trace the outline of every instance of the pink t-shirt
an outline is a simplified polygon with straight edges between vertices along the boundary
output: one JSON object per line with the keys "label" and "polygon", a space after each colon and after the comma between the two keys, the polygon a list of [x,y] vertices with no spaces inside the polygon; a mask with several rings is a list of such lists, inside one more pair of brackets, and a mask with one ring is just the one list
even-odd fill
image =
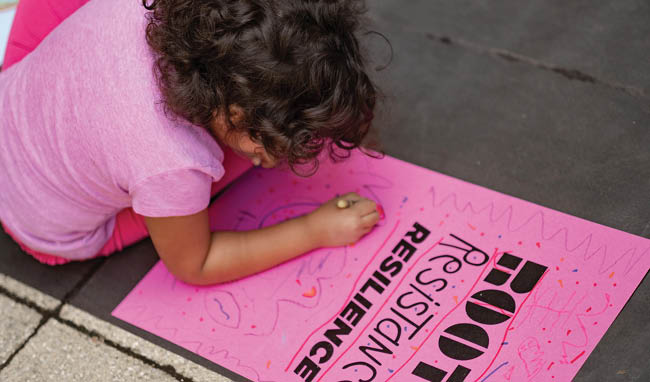
{"label": "pink t-shirt", "polygon": [[117,212],[131,205],[138,214],[154,217],[190,215],[206,208],[209,203],[211,183],[224,175],[222,151],[209,133],[202,128],[167,118],[159,104],[160,96],[152,72],[153,59],[145,40],[146,11],[139,0],[91,0],[63,22],[44,39],[38,47],[21,61],[0,74],[0,219],[17,238],[34,250],[73,259],[91,258],[102,248],[112,233]]}

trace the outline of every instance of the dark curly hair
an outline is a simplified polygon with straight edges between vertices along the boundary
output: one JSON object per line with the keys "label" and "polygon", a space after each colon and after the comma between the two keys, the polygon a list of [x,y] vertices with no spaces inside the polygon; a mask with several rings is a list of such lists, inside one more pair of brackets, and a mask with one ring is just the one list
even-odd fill
{"label": "dark curly hair", "polygon": [[[159,85],[165,110],[208,129],[216,111],[225,112],[231,131],[245,131],[274,157],[288,162],[293,171],[305,165],[315,172],[318,166],[318,155],[327,147],[333,160],[348,158],[352,149],[360,147],[370,128],[378,91],[365,71],[366,61],[359,44],[358,35],[361,29],[361,17],[366,10],[363,0],[155,0],[150,4],[143,0],[143,5],[148,9],[146,39],[156,58],[154,69]],[[243,110],[244,121],[234,124],[230,119],[229,105],[237,105]]]}

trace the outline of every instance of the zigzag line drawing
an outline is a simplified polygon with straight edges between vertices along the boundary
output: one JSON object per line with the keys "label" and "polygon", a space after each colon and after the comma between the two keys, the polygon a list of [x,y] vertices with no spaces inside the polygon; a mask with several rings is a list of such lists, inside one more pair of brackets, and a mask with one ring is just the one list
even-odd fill
{"label": "zigzag line drawing", "polygon": [[[262,380],[259,372],[255,368],[242,363],[240,359],[236,357],[230,356],[230,352],[225,349],[215,350],[214,346],[210,345],[211,349],[206,353],[209,355],[217,355],[223,353],[223,359],[233,360],[237,362],[235,366],[239,368],[239,370],[243,369],[247,369],[253,372],[256,376],[255,382],[278,382],[274,380]],[[195,352],[198,355],[198,349],[204,344],[200,343],[199,348],[198,346]]]}
{"label": "zigzag line drawing", "polygon": [[600,253],[602,254],[601,263],[599,267],[599,275],[607,272],[625,258],[629,257],[624,274],[628,274],[641,259],[650,251],[650,246],[637,255],[638,248],[636,247],[627,249],[610,264],[606,264],[609,257],[607,245],[604,244],[592,251],[592,241],[594,237],[592,233],[583,238],[578,244],[572,247],[569,243],[569,229],[563,226],[550,234],[545,234],[547,227],[544,211],[539,210],[526,219],[518,226],[513,226],[514,214],[514,208],[512,204],[508,205],[500,214],[497,213],[495,204],[492,202],[482,207],[475,206],[472,201],[468,201],[463,205],[459,205],[459,198],[457,194],[453,192],[438,200],[438,194],[434,185],[432,185],[429,190],[431,194],[431,203],[434,208],[439,208],[448,204],[461,213],[468,211],[475,215],[481,215],[487,212],[491,223],[498,222],[505,219],[506,226],[509,232],[517,232],[530,225],[536,220],[538,220],[540,236],[542,240],[549,241],[556,239],[563,241],[564,247],[567,252],[576,252],[579,248],[584,247],[583,258],[586,262]]}

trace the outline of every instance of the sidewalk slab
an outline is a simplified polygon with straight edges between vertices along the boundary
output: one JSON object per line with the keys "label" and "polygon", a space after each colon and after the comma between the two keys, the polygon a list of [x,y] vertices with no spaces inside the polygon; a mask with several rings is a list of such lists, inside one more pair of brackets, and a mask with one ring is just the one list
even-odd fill
{"label": "sidewalk slab", "polygon": [[66,305],[62,308],[60,318],[70,321],[88,331],[96,333],[118,345],[128,348],[131,351],[147,358],[162,366],[171,366],[180,374],[191,379],[193,382],[231,382],[231,380],[221,376],[205,368],[149,342],[124,330],[105,321],[99,319],[70,305]]}
{"label": "sidewalk slab", "polygon": [[607,81],[616,82],[644,89],[646,96],[650,96],[650,73],[647,69],[647,64],[650,60],[650,23],[650,3],[643,0],[623,0],[614,2],[601,0],[553,1],[534,0],[523,2],[514,0],[492,1],[461,0],[457,1],[441,1],[419,0],[408,1],[390,0],[370,0],[370,12],[377,18],[382,26],[389,24],[405,28],[416,28],[422,32],[427,32],[467,41],[491,48],[503,49],[568,69],[574,69]]}
{"label": "sidewalk slab", "polygon": [[8,366],[0,372],[0,380],[9,382],[14,381],[26,382],[31,381],[73,382],[100,381],[157,381],[161,382],[177,380],[161,370],[152,367],[124,354],[119,351],[54,320],[49,320],[16,356]]}
{"label": "sidewalk slab", "polygon": [[36,289],[33,288],[4,274],[0,273],[0,288],[3,288],[12,294],[19,298],[21,298],[32,303],[38,307],[45,310],[54,310],[60,303],[60,301],[45,294]]}
{"label": "sidewalk slab", "polygon": [[5,296],[0,294],[0,365],[4,364],[8,359],[27,339],[31,335],[38,325],[42,316],[36,311]]}

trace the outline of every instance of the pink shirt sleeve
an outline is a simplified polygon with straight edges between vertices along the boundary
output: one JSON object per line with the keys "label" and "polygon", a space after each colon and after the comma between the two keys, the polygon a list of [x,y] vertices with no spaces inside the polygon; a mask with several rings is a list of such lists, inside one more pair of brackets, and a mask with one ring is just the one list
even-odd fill
{"label": "pink shirt sleeve", "polygon": [[208,173],[195,169],[180,169],[148,177],[138,182],[130,191],[132,198],[132,206],[135,212],[144,216],[153,217],[184,216],[197,213],[208,207],[210,199],[210,191],[212,183],[215,179]]}

